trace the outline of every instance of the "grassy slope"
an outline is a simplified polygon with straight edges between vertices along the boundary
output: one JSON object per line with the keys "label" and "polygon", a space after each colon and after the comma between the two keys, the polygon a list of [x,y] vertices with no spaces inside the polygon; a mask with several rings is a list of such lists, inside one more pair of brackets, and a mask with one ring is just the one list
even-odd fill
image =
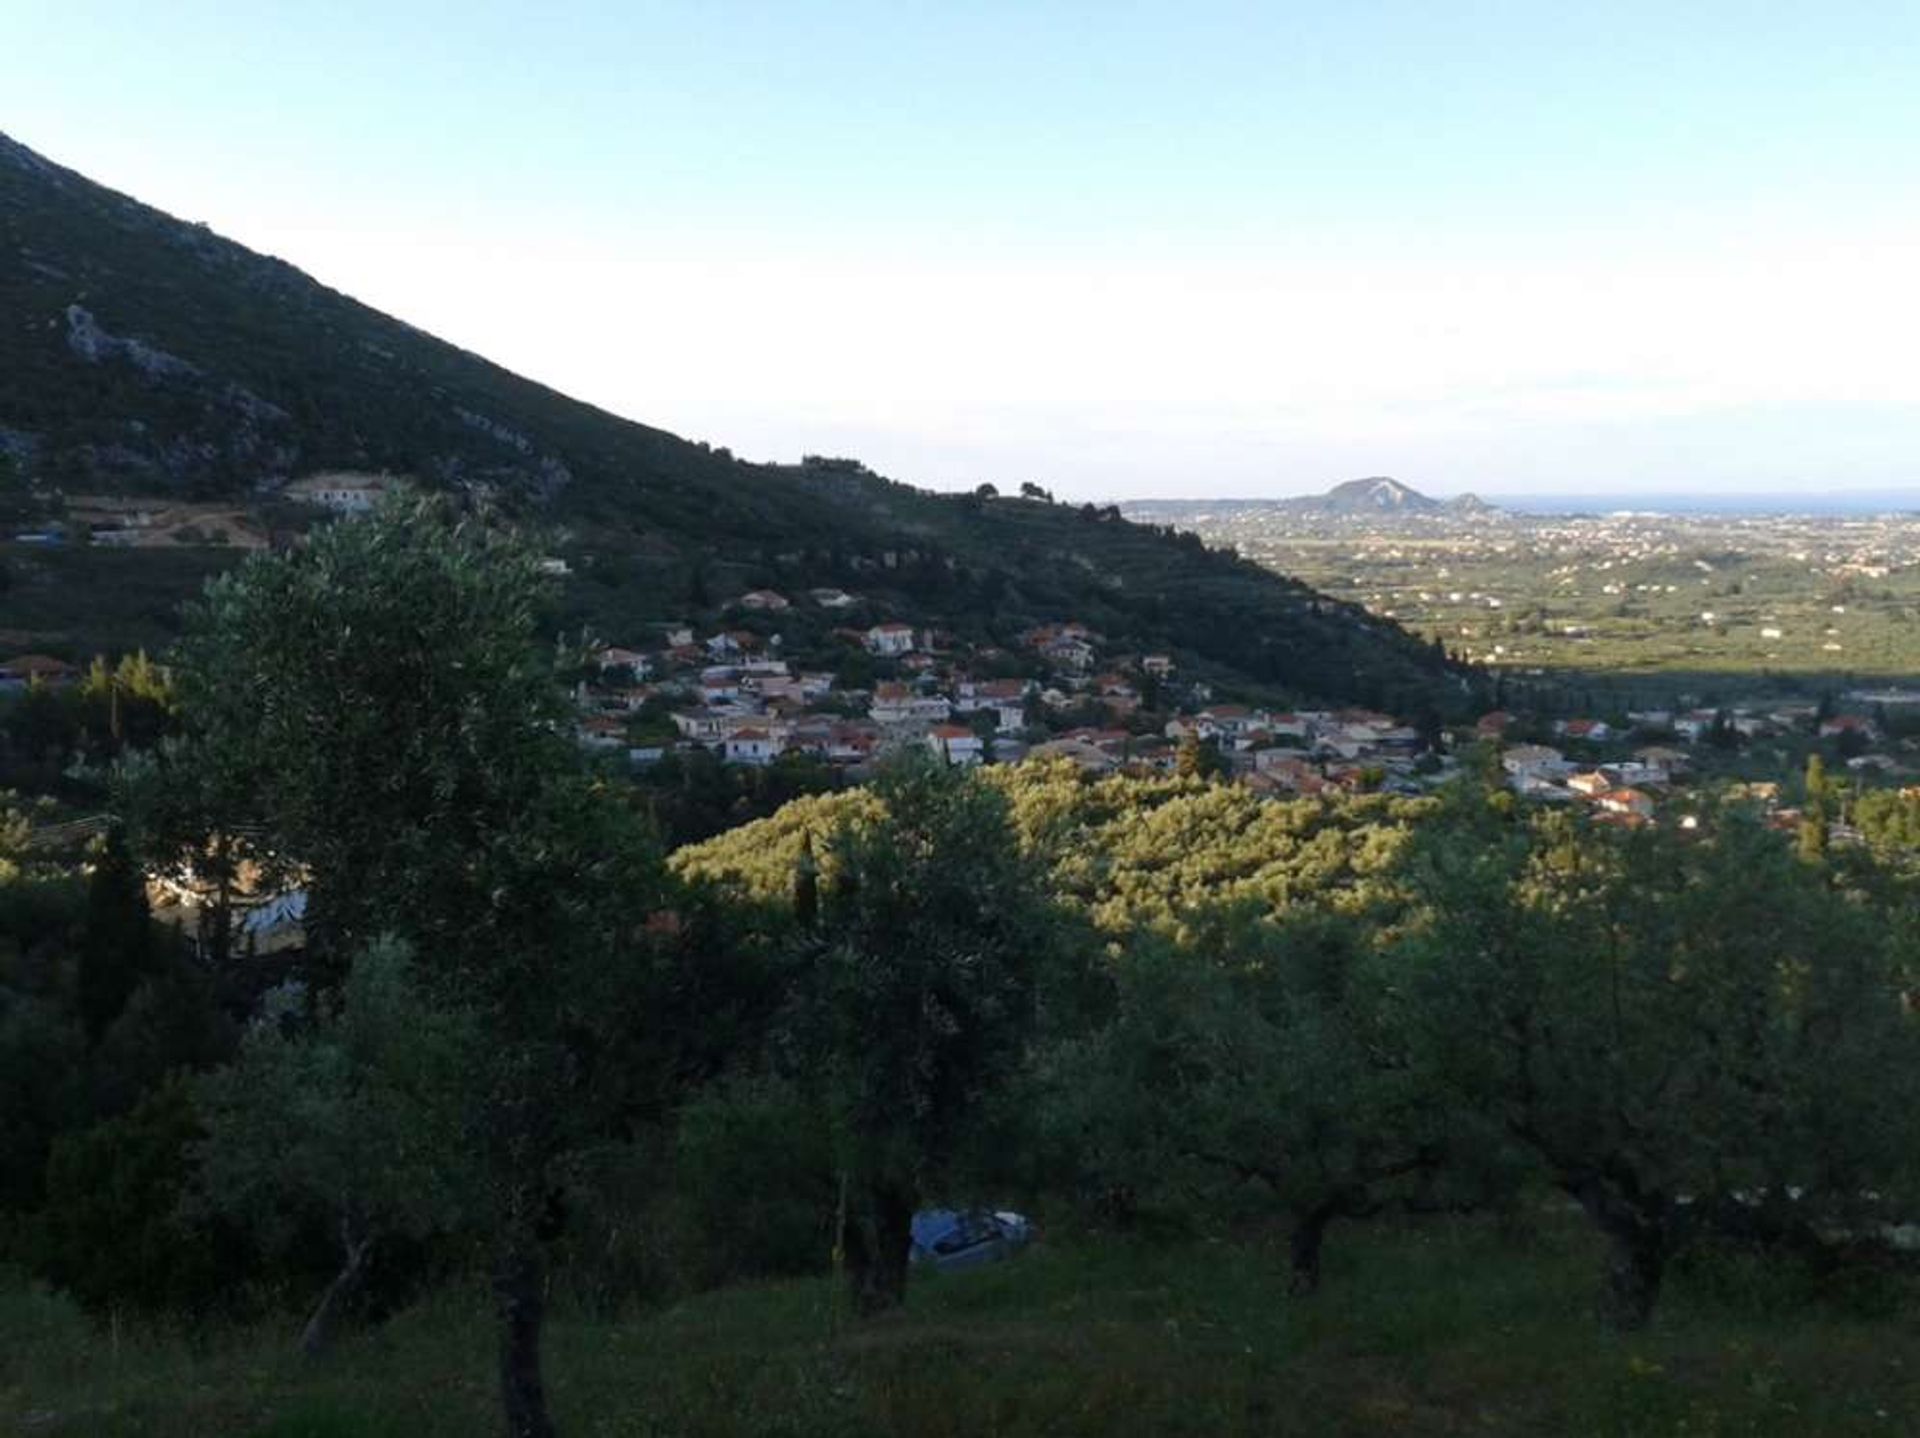
{"label": "grassy slope", "polygon": [[[872,476],[753,465],[566,398],[333,292],[296,270],[86,181],[0,136],[0,431],[32,437],[31,476],[67,490],[157,491],[188,498],[243,497],[288,475],[335,467],[394,470],[452,488],[483,484],[511,509],[563,531],[557,547],[597,568],[576,599],[583,614],[625,627],[642,618],[689,617],[696,568],[716,602],[757,583],[844,584],[872,594],[888,613],[970,629],[997,620],[1078,618],[1139,645],[1171,646],[1255,683],[1372,702],[1462,704],[1459,684],[1409,635],[1290,581],[1135,525],[1090,521],[1066,506],[934,496]],[[119,351],[88,364],[69,345],[68,305],[80,303],[110,336],[137,340],[193,367],[149,374]],[[85,590],[70,590],[74,606],[33,627],[80,642],[117,631],[94,621]],[[910,555],[954,578],[948,586],[909,586],[888,561]]]}
{"label": "grassy slope", "polygon": [[[1284,1296],[1282,1251],[1255,1241],[1149,1249],[1113,1243],[1043,1248],[1004,1268],[932,1279],[916,1288],[909,1313],[860,1327],[837,1323],[823,1280],[729,1289],[619,1322],[561,1316],[551,1330],[550,1383],[563,1431],[574,1434],[1181,1434],[1804,1435],[1893,1434],[1920,1430],[1920,1327],[1911,1316],[1870,1318],[1806,1298],[1787,1278],[1750,1273],[1744,1286],[1679,1279],[1654,1330],[1631,1339],[1602,1336],[1587,1314],[1597,1254],[1573,1228],[1519,1251],[1476,1224],[1343,1233],[1323,1293],[1305,1302]],[[53,1301],[17,1293],[0,1301],[0,1425],[54,1435],[470,1435],[495,1424],[486,1307],[478,1295],[445,1295],[312,1366],[284,1353],[291,1331],[215,1334],[193,1344],[172,1336],[100,1334]]]}

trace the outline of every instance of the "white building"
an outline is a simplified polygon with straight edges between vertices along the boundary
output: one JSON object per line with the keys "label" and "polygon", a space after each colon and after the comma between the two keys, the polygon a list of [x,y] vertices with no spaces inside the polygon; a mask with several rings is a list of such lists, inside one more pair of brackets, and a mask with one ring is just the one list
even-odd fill
{"label": "white building", "polygon": [[782,741],[770,730],[753,727],[743,727],[726,736],[724,747],[725,757],[728,762],[756,766],[764,766],[771,763],[782,751]]}
{"label": "white building", "polygon": [[896,657],[911,652],[915,646],[915,633],[911,625],[899,623],[886,623],[871,627],[866,632],[864,641],[866,649],[877,655]]}
{"label": "white building", "polygon": [[284,492],[287,498],[344,513],[363,513],[371,511],[393,485],[387,476],[350,473],[327,473],[296,481],[287,485]]}
{"label": "white building", "polygon": [[876,685],[868,716],[878,724],[897,724],[911,722],[942,723],[950,717],[951,705],[944,695],[921,695],[903,683],[887,682]]}
{"label": "white building", "polygon": [[1504,770],[1516,780],[1523,781],[1541,778],[1560,779],[1569,769],[1561,752],[1548,746],[1536,745],[1515,745],[1504,751],[1501,761]]}
{"label": "white building", "polygon": [[935,725],[927,735],[928,748],[951,764],[970,766],[980,764],[985,758],[984,744],[980,737],[966,726]]}

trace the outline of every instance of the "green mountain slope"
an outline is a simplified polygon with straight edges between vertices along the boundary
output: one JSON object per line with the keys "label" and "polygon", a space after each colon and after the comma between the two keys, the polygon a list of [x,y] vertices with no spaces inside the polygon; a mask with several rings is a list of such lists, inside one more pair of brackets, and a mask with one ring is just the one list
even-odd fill
{"label": "green mountain slope", "polygon": [[[143,494],[267,507],[289,479],[335,469],[397,472],[554,527],[556,551],[570,562],[569,615],[619,640],[646,620],[716,618],[723,600],[751,587],[845,586],[864,601],[852,618],[887,617],[940,625],[967,639],[1005,643],[1027,623],[1079,620],[1127,647],[1171,650],[1225,685],[1449,712],[1464,706],[1473,678],[1391,624],[1191,540],[1105,512],[1028,500],[930,494],[882,479],[854,463],[759,466],[566,398],[328,289],[297,270],[106,189],[0,135],[0,465],[44,492]],[[97,607],[100,589],[155,569],[143,554],[49,556],[4,546],[9,587],[0,593],[0,634],[54,648],[164,638],[150,597],[139,614]],[[169,573],[195,576],[203,566],[172,564]]]}

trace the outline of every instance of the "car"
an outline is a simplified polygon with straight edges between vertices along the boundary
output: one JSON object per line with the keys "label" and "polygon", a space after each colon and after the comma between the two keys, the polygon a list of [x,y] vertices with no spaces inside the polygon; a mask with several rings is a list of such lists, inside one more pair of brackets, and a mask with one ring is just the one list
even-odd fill
{"label": "car", "polygon": [[1028,1219],[1014,1212],[977,1209],[925,1209],[913,1215],[911,1261],[943,1271],[963,1269],[1011,1258],[1027,1246],[1034,1238],[1034,1227]]}

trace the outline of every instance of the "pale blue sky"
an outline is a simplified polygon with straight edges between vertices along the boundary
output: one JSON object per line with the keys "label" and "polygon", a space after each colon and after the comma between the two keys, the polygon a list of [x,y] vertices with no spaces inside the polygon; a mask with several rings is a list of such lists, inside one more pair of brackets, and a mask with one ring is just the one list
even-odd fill
{"label": "pale blue sky", "polygon": [[1825,489],[1920,484],[1920,4],[1090,4],[233,4],[0,0],[0,127],[64,164],[298,264],[326,282],[584,399],[757,458],[848,451],[905,480],[939,486],[1033,478],[1074,496],[1298,493],[1362,473],[1392,473],[1433,492]]}

